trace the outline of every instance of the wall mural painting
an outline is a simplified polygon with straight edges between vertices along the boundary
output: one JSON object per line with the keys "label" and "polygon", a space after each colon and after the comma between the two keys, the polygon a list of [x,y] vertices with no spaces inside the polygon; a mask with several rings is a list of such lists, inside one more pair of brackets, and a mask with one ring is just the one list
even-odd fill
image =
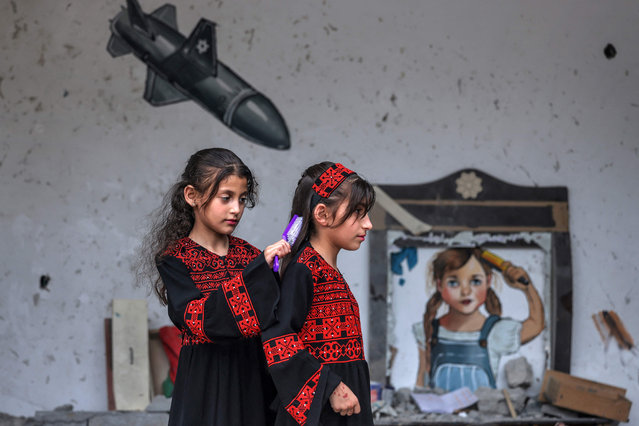
{"label": "wall mural painting", "polygon": [[148,66],[144,99],[154,106],[163,106],[192,99],[234,132],[248,140],[267,147],[281,150],[290,149],[289,133],[284,120],[275,106],[267,97],[252,87],[237,74],[217,58],[216,30],[215,23],[202,17],[187,39],[178,31],[175,5],[166,4],[149,14],[144,13],[137,0],[127,0],[127,6],[111,20],[110,29],[112,33],[106,49],[114,57],[132,53]]}
{"label": "wall mural painting", "polygon": [[567,372],[570,364],[571,276],[567,192],[563,187],[542,188],[514,186],[498,180],[478,170],[461,170],[436,182],[419,185],[377,185],[378,203],[371,214],[376,230],[371,239],[371,306],[370,331],[376,338],[370,339],[369,356],[372,378],[393,387],[456,389],[467,387],[473,391],[480,387],[507,388],[507,380],[503,367],[510,361],[529,370],[531,379],[528,390],[531,395],[538,393],[545,370],[549,368]]}
{"label": "wall mural painting", "polygon": [[[425,238],[403,248],[391,247],[391,315],[394,319],[393,328],[389,331],[391,344],[395,352],[394,362],[390,366],[390,378],[397,386],[441,388],[449,392],[466,386],[473,392],[479,387],[504,387],[503,365],[507,360],[524,356],[536,377],[541,377],[546,366],[546,348],[548,344],[548,332],[544,329],[545,317],[543,290],[539,292],[537,288],[545,289],[544,268],[545,254],[541,248],[497,248],[490,252],[481,246],[452,244],[447,246],[433,245]],[[485,258],[495,259],[495,252],[509,260],[503,262],[504,271],[492,269]],[[414,259],[409,265],[408,257]]]}

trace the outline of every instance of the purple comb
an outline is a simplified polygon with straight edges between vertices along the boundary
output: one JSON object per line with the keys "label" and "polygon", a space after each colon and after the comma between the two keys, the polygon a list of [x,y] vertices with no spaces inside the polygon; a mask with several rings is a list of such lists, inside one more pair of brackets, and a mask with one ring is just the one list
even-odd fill
{"label": "purple comb", "polygon": [[[293,215],[292,219],[290,221],[287,226],[282,235],[283,239],[289,243],[292,246],[296,240],[301,230],[302,226],[303,218],[297,215]],[[275,256],[274,261],[273,270],[278,273],[280,265],[278,256]]]}

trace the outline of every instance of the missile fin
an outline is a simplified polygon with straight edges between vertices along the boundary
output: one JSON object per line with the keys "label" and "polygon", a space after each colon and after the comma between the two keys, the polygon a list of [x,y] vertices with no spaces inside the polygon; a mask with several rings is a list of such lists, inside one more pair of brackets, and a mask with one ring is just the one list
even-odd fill
{"label": "missile fin", "polygon": [[115,35],[112,35],[109,40],[107,47],[107,51],[110,53],[112,57],[116,57],[131,53],[132,51],[128,44],[119,37]]}
{"label": "missile fin", "polygon": [[151,34],[147,20],[145,15],[138,1],[136,0],[127,0],[127,8],[130,24],[135,27],[149,35]]}
{"label": "missile fin", "polygon": [[171,4],[166,4],[156,10],[150,14],[152,16],[168,25],[170,27],[176,30],[178,29],[177,24],[176,11],[176,7]]}
{"label": "missile fin", "polygon": [[217,74],[217,59],[216,36],[215,23],[206,19],[202,18],[184,43],[183,48],[187,57],[211,72],[215,77]]}
{"label": "missile fin", "polygon": [[145,85],[144,99],[152,105],[155,106],[163,106],[188,100],[191,98],[183,94],[170,83],[149,68],[147,68],[147,77]]}

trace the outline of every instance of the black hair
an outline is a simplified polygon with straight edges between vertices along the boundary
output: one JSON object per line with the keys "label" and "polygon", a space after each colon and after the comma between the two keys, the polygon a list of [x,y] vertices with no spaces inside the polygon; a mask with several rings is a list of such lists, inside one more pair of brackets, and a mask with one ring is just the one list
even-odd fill
{"label": "black hair", "polygon": [[199,195],[205,197],[201,207],[205,207],[215,196],[222,181],[230,176],[236,176],[247,179],[247,198],[246,207],[251,208],[257,203],[257,190],[258,184],[249,168],[242,161],[238,156],[228,149],[220,148],[211,148],[201,150],[191,155],[179,180],[171,188],[164,197],[162,205],[150,216],[152,221],[149,233],[144,238],[142,246],[142,258],[137,267],[136,275],[139,281],[151,280],[153,289],[163,304],[167,303],[166,289],[157,271],[157,264],[161,262],[164,254],[171,243],[188,236],[195,223],[195,218],[193,207],[188,204],[184,197],[184,189],[189,185],[193,186]]}
{"label": "black hair", "polygon": [[[316,205],[311,205],[314,192],[313,185],[318,177],[335,163],[325,161],[311,166],[306,169],[299,180],[293,197],[290,217],[297,215],[303,218],[302,227],[289,255],[284,258],[281,269],[283,273],[290,262],[302,246],[316,231],[312,218],[312,211]],[[354,172],[346,178],[336,190],[327,198],[321,198],[317,204],[324,204],[332,213],[334,219],[339,205],[346,199],[348,203],[344,215],[337,221],[330,226],[337,227],[344,223],[351,215],[358,214],[361,218],[368,213],[375,203],[375,191],[371,184]],[[363,211],[357,211],[363,207]]]}

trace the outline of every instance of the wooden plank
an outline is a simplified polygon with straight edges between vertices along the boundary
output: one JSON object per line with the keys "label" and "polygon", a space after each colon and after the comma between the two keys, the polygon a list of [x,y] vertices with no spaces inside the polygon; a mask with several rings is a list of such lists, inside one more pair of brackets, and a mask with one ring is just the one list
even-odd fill
{"label": "wooden plank", "polygon": [[113,349],[112,353],[113,359],[113,386],[116,410],[128,411],[135,410],[144,410],[150,402],[150,374],[147,311],[146,300],[139,300],[113,299],[112,337]]}
{"label": "wooden plank", "polygon": [[112,322],[111,318],[104,318],[105,344],[106,364],[107,386],[108,410],[115,410],[115,401],[113,389],[113,370],[112,347]]}
{"label": "wooden plank", "polygon": [[628,417],[631,406],[631,402],[624,397],[626,390],[621,388],[583,379],[553,370],[547,370],[545,375],[540,393],[540,401],[546,401],[557,406],[584,413],[620,421],[628,421]]}

